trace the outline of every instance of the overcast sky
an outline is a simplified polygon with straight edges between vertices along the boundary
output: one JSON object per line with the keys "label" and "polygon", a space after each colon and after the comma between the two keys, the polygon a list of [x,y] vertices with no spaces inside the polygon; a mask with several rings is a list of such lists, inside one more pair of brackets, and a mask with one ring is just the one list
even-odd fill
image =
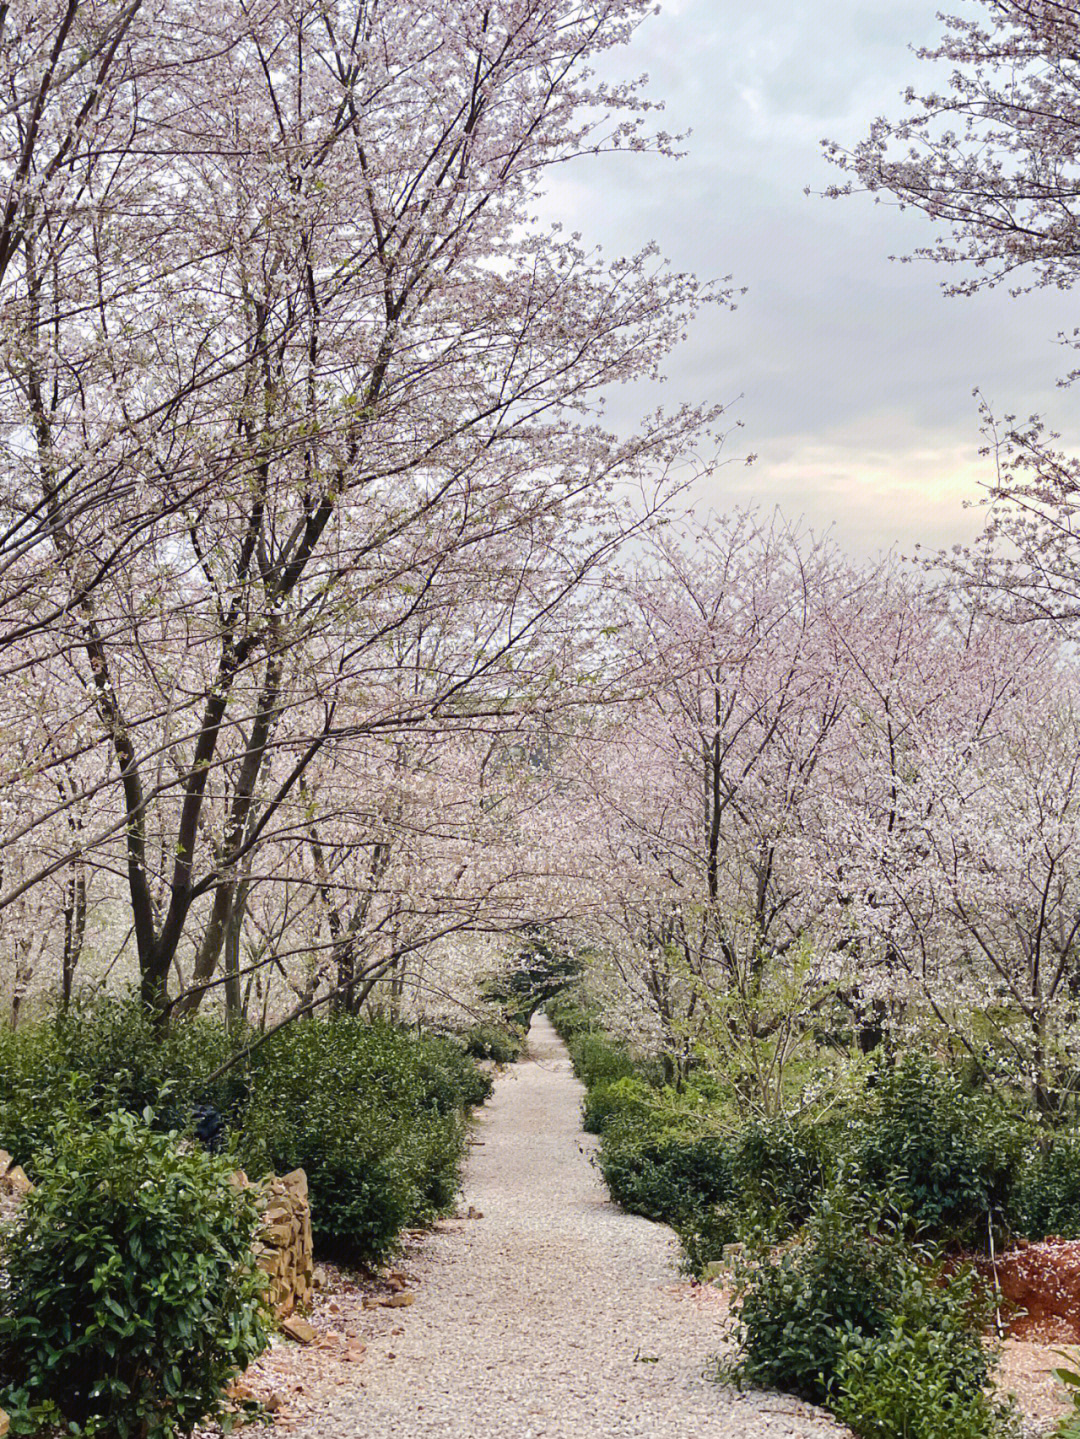
{"label": "overcast sky", "polygon": [[931,238],[929,221],[861,196],[831,201],[814,196],[838,176],[821,158],[821,138],[855,144],[876,112],[898,116],[905,85],[926,86],[934,70],[908,47],[935,42],[941,32],[932,0],[669,0],[616,65],[624,77],[648,71],[653,95],[666,101],[664,129],[693,132],[678,163],[642,156],[606,156],[566,173],[548,199],[555,212],[605,249],[627,251],[655,238],[675,266],[713,279],[730,273],[747,291],[735,313],[709,311],[672,361],[665,400],[722,400],[744,427],[729,440],[730,453],[756,452],[755,466],[722,468],[702,501],[719,509],[752,498],[833,532],[853,554],[952,543],[974,534],[977,520],[962,505],[990,475],[980,445],[975,386],[999,412],[1042,413],[1068,435],[1076,396],[1055,387],[1071,358],[1055,337],[1076,322],[1072,297],[1055,292],[1013,300],[1003,291],[972,299],[943,297],[947,269],[924,261],[905,266],[889,260]]}

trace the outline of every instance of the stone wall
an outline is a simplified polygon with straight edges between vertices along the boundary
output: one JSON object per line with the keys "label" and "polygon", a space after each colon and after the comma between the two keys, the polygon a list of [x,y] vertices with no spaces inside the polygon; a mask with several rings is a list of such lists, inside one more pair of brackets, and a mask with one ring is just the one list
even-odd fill
{"label": "stone wall", "polygon": [[[301,1168],[283,1176],[268,1176],[256,1186],[263,1211],[263,1224],[257,1236],[255,1250],[258,1264],[268,1276],[270,1283],[269,1299],[278,1318],[282,1319],[309,1305],[313,1289],[313,1256],[311,1222],[306,1175]],[[234,1180],[244,1188],[251,1184],[241,1170]]]}
{"label": "stone wall", "polygon": [[6,1150],[0,1149],[0,1220],[12,1219],[23,1196],[33,1187],[23,1170]]}

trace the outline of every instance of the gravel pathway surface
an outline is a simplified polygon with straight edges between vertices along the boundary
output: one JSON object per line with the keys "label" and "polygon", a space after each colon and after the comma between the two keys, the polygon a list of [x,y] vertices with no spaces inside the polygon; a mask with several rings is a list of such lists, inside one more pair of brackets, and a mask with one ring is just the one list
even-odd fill
{"label": "gravel pathway surface", "polygon": [[580,1131],[581,1086],[573,1075],[565,1048],[545,1016],[533,1021],[526,1058],[497,1079],[493,1097],[481,1114],[465,1176],[464,1209],[481,1215],[442,1226],[410,1261],[418,1301],[409,1309],[374,1311],[362,1376],[292,1433],[322,1439],[386,1435],[412,1439],[666,1439],[814,1439],[849,1434],[826,1415],[785,1396],[731,1393],[701,1379],[706,1359],[723,1347],[723,1301],[714,1291],[681,1282],[676,1270],[678,1243],[668,1228],[621,1212],[612,1202],[590,1158],[592,1142]]}

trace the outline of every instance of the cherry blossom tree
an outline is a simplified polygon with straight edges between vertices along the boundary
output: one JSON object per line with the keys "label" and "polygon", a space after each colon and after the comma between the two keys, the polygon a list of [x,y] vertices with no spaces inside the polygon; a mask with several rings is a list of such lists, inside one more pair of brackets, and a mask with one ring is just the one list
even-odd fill
{"label": "cherry blossom tree", "polygon": [[[601,148],[673,148],[644,128],[650,107],[637,85],[599,85],[590,72],[596,57],[627,40],[649,10],[645,0],[426,0],[419,5],[263,0],[197,12],[178,0],[143,1],[120,21],[89,5],[52,17],[0,55],[0,90],[31,94],[45,53],[58,55],[41,109],[44,136],[24,166],[17,141],[28,101],[14,112],[6,173],[16,212],[0,296],[6,342],[0,403],[7,513],[20,536],[12,562],[4,686],[48,688],[60,674],[76,686],[95,732],[76,737],[59,711],[42,774],[95,748],[103,771],[77,798],[95,810],[73,853],[103,876],[121,873],[144,1002],[165,1015],[180,989],[202,994],[228,952],[232,970],[262,847],[292,845],[331,922],[312,842],[356,811],[356,799],[333,788],[355,746],[416,732],[493,731],[568,700],[566,681],[588,672],[589,626],[568,602],[673,487],[670,478],[716,416],[690,407],[652,415],[629,437],[606,432],[599,411],[606,386],[655,374],[708,290],[666,270],[652,250],[609,262],[529,214],[549,169]],[[72,861],[59,853],[3,890],[5,907]],[[63,65],[78,20],[99,64]],[[55,805],[8,832],[8,843],[30,844]],[[0,787],[26,792],[25,773],[11,765]],[[413,657],[410,686],[400,684],[402,645]],[[623,496],[635,490],[648,498],[630,517]],[[441,633],[438,647],[411,642],[417,631]]]}
{"label": "cherry blossom tree", "polygon": [[848,569],[828,545],[803,537],[780,521],[743,513],[710,523],[684,541],[664,536],[629,588],[623,633],[643,695],[620,710],[599,749],[593,783],[603,844],[593,864],[613,878],[597,945],[615,969],[631,1006],[683,1068],[703,1045],[722,1048],[747,1102],[770,1109],[779,1104],[785,1066],[805,1034],[807,1018],[827,994],[833,946],[828,934],[828,895],[802,857],[821,803],[817,785],[845,705],[845,668],[826,623],[830,606],[849,583]]}
{"label": "cherry blossom tree", "polygon": [[1071,289],[1080,271],[1080,104],[1078,45],[1080,21],[1074,6],[1054,0],[975,0],[982,19],[945,16],[946,33],[938,47],[918,50],[921,60],[949,65],[942,89],[920,94],[910,87],[905,96],[909,112],[897,122],[879,116],[866,139],[852,149],[825,141],[826,155],[853,178],[830,193],[848,193],[857,186],[918,209],[950,233],[918,254],[975,270],[948,283],[952,293],[967,293],[1008,281],[1019,291],[1037,284]]}
{"label": "cherry blossom tree", "polygon": [[1039,1111],[1060,1107],[1075,1075],[1075,992],[1080,965],[1077,783],[1076,666],[1072,652],[1048,626],[1016,625],[990,610],[975,610],[890,563],[871,573],[828,616],[838,649],[846,656],[845,707],[826,755],[806,864],[818,871],[818,892],[832,892],[833,941],[849,968],[835,995],[855,1010],[868,1046],[890,1033],[894,1043],[939,1027],[989,1078],[1027,1086]]}
{"label": "cherry blossom tree", "polygon": [[[922,211],[944,234],[915,254],[951,266],[946,292],[959,296],[1006,283],[1015,297],[1041,286],[1069,292],[1080,276],[1080,21],[1074,6],[1051,0],[975,0],[979,18],[945,17],[946,32],[939,46],[917,52],[924,62],[949,66],[940,88],[906,92],[907,113],[898,121],[879,116],[866,138],[851,149],[826,141],[826,155],[850,177],[827,193],[837,196],[861,189]],[[1040,418],[994,417],[984,403],[985,454],[996,463],[996,480],[988,487],[986,531],[975,551],[940,558],[982,607],[994,604],[1018,618],[1047,617],[1073,626],[1080,592],[1080,558],[1077,554],[1077,465]],[[1068,328],[1059,338],[1074,347],[1080,332]]]}

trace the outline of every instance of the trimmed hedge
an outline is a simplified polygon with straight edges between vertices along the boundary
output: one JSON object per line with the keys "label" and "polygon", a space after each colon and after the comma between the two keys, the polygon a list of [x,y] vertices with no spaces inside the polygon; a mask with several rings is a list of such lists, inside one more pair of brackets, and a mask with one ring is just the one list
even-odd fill
{"label": "trimmed hedge", "polygon": [[212,1072],[254,1036],[230,1033],[207,1017],[178,1023],[161,1038],[137,1003],[106,1000],[57,1020],[0,1032],[0,1143],[36,1178],[50,1145],[56,1114],[72,1100],[89,1116],[154,1108],[156,1126],[164,1130],[189,1128],[208,1108],[220,1121],[231,1164],[257,1173],[305,1168],[310,1182],[315,1237],[319,1245],[359,1260],[377,1259],[391,1249],[401,1228],[425,1223],[455,1202],[468,1111],[487,1097],[492,1083],[455,1039],[419,1035],[389,1024],[346,1017],[301,1020],[284,1028],[215,1080]]}
{"label": "trimmed hedge", "polygon": [[260,1217],[253,1196],[230,1183],[231,1163],[178,1143],[179,1135],[155,1132],[151,1116],[119,1111],[100,1120],[70,1110],[56,1125],[50,1148],[39,1156],[42,1169],[38,1183],[2,1237],[7,1281],[0,1289],[0,1404],[10,1413],[15,1433],[52,1432],[119,1439],[164,1439],[189,1432],[206,1415],[216,1411],[225,1386],[266,1346],[269,1336],[263,1302],[265,1279],[255,1265],[251,1243]]}

